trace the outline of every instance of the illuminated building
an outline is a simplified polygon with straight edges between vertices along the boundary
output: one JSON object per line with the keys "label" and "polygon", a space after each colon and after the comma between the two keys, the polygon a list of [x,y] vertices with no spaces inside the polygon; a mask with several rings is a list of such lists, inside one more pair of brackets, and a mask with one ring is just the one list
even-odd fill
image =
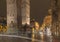
{"label": "illuminated building", "polygon": [[60,0],[51,0],[51,4],[52,14],[52,32],[53,34],[58,36],[60,33],[59,34],[60,30]]}
{"label": "illuminated building", "polygon": [[[7,27],[11,29],[11,31],[18,31],[15,29],[18,28],[17,26],[21,24],[21,25],[25,25],[27,23],[28,25],[30,25],[30,0],[6,0],[6,5],[7,5]],[[14,29],[12,30],[12,28]],[[10,32],[9,29],[8,30]],[[19,12],[20,11],[20,12]],[[20,19],[20,20],[19,19]],[[20,21],[20,22],[19,22]]]}
{"label": "illuminated building", "polygon": [[17,27],[17,9],[16,0],[6,0],[7,4],[7,25],[9,28],[10,25],[14,25],[12,24],[11,23],[11,22],[15,24],[16,24]]}
{"label": "illuminated building", "polygon": [[27,23],[29,26],[30,24],[30,0],[22,0],[21,4],[22,2],[21,8],[22,20],[22,25],[25,25]]}
{"label": "illuminated building", "polygon": [[19,9],[18,5],[20,4],[20,12],[21,16],[21,17],[19,18],[23,20],[19,20],[22,22],[22,26],[23,25],[27,23],[29,26],[30,24],[30,0],[20,0],[20,2],[21,3],[18,2],[19,0],[8,0],[6,1],[7,3],[7,26],[9,26],[11,22],[15,23],[17,26],[17,18],[19,17],[17,17],[19,13],[18,12],[18,7]]}

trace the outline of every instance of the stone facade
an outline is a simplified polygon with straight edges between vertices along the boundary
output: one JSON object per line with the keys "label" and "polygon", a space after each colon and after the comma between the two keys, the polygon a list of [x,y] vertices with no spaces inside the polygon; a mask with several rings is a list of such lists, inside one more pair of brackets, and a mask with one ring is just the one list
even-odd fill
{"label": "stone facade", "polygon": [[[16,0],[6,0],[7,4],[7,26],[10,27],[8,26],[12,25],[16,24],[17,27],[17,11]],[[12,24],[12,23],[13,23],[14,24]]]}
{"label": "stone facade", "polygon": [[52,33],[55,35],[59,36],[60,35],[59,31],[60,33],[60,0],[51,0],[51,4],[52,14]]}
{"label": "stone facade", "polygon": [[29,26],[30,24],[30,0],[22,0],[22,1],[21,5],[22,3],[21,8],[22,20],[22,25],[25,25],[27,23]]}
{"label": "stone facade", "polygon": [[[6,4],[7,4],[7,27],[8,29],[7,30],[8,33],[18,33],[17,29],[18,30],[18,28],[17,25],[22,24],[23,25],[27,23],[28,25],[30,25],[30,0],[6,0]],[[19,12],[19,11],[21,11]],[[19,8],[20,7],[20,8]],[[20,19],[20,20],[19,20]],[[20,21],[20,22],[19,22]]]}
{"label": "stone facade", "polygon": [[7,28],[7,34],[17,34],[18,33],[17,24],[17,7],[16,0],[6,0],[7,4],[7,26],[8,30]]}

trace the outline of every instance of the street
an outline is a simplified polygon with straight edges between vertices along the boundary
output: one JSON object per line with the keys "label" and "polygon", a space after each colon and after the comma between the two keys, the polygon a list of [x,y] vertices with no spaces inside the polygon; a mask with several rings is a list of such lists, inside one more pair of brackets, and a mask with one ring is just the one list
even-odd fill
{"label": "street", "polygon": [[27,36],[23,36],[13,35],[6,35],[0,34],[0,42],[60,42],[60,37],[56,37],[43,35],[36,34],[32,34],[31,37]]}

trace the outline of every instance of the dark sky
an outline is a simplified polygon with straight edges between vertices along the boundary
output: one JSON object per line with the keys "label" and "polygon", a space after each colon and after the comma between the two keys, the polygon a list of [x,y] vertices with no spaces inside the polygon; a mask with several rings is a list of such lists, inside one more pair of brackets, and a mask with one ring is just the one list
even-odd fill
{"label": "dark sky", "polygon": [[6,1],[4,0],[0,0],[0,16],[6,16]]}
{"label": "dark sky", "polygon": [[33,18],[40,23],[42,23],[44,17],[48,14],[48,10],[50,5],[50,0],[31,0],[31,17]]}

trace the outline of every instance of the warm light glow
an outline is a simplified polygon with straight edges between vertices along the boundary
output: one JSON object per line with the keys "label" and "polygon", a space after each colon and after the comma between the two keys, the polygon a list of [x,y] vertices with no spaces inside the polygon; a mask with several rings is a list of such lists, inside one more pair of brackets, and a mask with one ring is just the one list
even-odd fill
{"label": "warm light glow", "polygon": [[34,32],[34,28],[32,28],[32,42],[34,42],[35,36]]}
{"label": "warm light glow", "polygon": [[39,30],[39,23],[37,22],[35,22],[35,26],[36,30]]}
{"label": "warm light glow", "polygon": [[50,15],[48,16],[46,16],[44,20],[44,23],[47,24],[51,24],[52,20],[52,16]]}
{"label": "warm light glow", "polygon": [[32,42],[34,42],[35,36],[36,35],[32,34]]}
{"label": "warm light glow", "polygon": [[34,28],[32,28],[32,33],[34,33]]}
{"label": "warm light glow", "polygon": [[44,30],[45,26],[46,26],[44,22],[40,28],[40,30]]}
{"label": "warm light glow", "polygon": [[0,25],[0,32],[6,32],[8,28],[6,27],[8,26],[4,26]]}
{"label": "warm light glow", "polygon": [[49,15],[45,17],[42,25],[40,28],[40,30],[44,30],[45,26],[47,25],[51,25],[52,20],[52,16],[50,15]]}

